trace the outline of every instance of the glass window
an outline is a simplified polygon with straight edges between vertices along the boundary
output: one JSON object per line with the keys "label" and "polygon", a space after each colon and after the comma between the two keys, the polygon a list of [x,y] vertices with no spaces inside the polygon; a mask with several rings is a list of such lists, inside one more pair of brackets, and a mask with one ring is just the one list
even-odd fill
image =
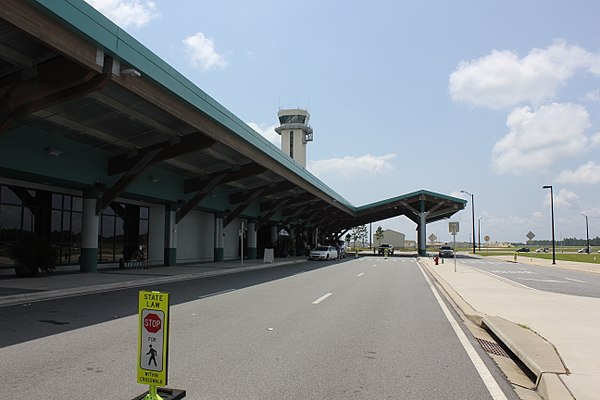
{"label": "glass window", "polygon": [[66,195],[64,195],[63,198],[63,209],[66,210],[71,210],[71,204],[72,196]]}
{"label": "glass window", "polygon": [[34,230],[35,222],[35,216],[31,211],[30,209],[25,207],[24,209],[23,207],[23,222],[22,227],[23,231],[26,231],[31,232]]}
{"label": "glass window", "polygon": [[149,208],[147,207],[140,207],[140,210],[139,217],[143,219],[148,219],[149,215]]}
{"label": "glass window", "polygon": [[22,203],[20,198],[19,198],[15,192],[18,188],[13,189],[12,187],[6,186],[2,186],[1,189],[1,200],[3,204],[10,204],[19,205]]}
{"label": "glass window", "polygon": [[82,198],[77,196],[73,196],[72,199],[72,210],[75,211],[82,211]]}
{"label": "glass window", "polygon": [[62,224],[62,210],[52,210],[51,218],[50,237],[51,242],[57,243],[61,242]]}
{"label": "glass window", "polygon": [[53,194],[52,195],[52,209],[60,209],[64,208],[62,206],[63,197],[61,194],[57,194],[55,193]]}
{"label": "glass window", "polygon": [[0,229],[5,230],[14,230],[21,231],[21,207],[12,205],[2,204],[0,207]]}

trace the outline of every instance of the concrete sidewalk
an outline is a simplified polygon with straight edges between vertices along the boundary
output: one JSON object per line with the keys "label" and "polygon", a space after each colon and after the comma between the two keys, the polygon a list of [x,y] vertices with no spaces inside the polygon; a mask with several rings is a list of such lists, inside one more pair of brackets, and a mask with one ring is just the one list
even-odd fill
{"label": "concrete sidewalk", "polygon": [[[562,399],[595,400],[600,399],[600,342],[597,338],[600,327],[600,299],[560,294],[528,289],[460,264],[458,259],[455,273],[453,260],[436,266],[431,259],[422,258],[421,262],[467,316],[475,322],[493,331],[538,377],[538,393],[546,399]],[[574,266],[561,263],[560,267],[596,271],[595,264]],[[519,262],[525,261],[519,256]],[[556,353],[560,356],[558,363]]]}
{"label": "concrete sidewalk", "polygon": [[273,263],[265,263],[261,260],[244,260],[243,266],[239,260],[235,261],[197,263],[173,266],[152,266],[148,269],[140,268],[131,268],[125,269],[111,268],[101,269],[96,273],[62,272],[58,271],[50,275],[42,274],[32,278],[18,278],[11,274],[0,275],[0,307],[64,297],[95,293],[154,284],[174,282],[259,269],[275,267],[306,261],[307,257],[289,257],[287,258],[276,258]]}

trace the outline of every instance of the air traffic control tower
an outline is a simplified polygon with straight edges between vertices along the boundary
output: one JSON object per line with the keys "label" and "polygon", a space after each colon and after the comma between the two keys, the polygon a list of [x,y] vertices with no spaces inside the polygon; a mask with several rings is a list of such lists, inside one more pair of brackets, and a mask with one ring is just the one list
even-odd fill
{"label": "air traffic control tower", "polygon": [[307,110],[299,109],[281,109],[278,114],[280,126],[274,129],[281,137],[281,149],[304,168],[306,167],[306,144],[313,140],[313,129],[309,125],[310,114]]}

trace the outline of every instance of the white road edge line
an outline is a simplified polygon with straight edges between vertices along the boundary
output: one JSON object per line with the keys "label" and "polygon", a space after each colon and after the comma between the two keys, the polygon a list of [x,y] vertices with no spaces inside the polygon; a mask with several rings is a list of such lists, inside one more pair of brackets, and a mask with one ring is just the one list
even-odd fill
{"label": "white road edge line", "polygon": [[421,271],[447,319],[476,369],[493,399],[494,400],[508,400],[497,383],[464,333],[448,309],[430,280],[423,269],[422,265],[418,265]]}
{"label": "white road edge line", "polygon": [[356,276],[359,277],[360,277],[364,275],[364,273],[361,273]]}
{"label": "white road edge line", "polygon": [[333,294],[331,293],[327,293],[318,299],[312,302],[312,304],[318,304]]}
{"label": "white road edge line", "polygon": [[572,278],[565,277],[564,279],[575,282],[580,283],[586,283],[586,281],[576,279]]}

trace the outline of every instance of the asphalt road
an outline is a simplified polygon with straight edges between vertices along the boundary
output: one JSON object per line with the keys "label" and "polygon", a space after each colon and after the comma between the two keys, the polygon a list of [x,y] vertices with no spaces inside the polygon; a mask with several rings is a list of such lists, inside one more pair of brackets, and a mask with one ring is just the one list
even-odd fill
{"label": "asphalt road", "polygon": [[[505,396],[496,394],[496,398],[517,398],[488,357],[472,339],[459,339],[464,329],[436,298],[419,266],[411,259],[367,257],[343,262],[308,262],[295,265],[145,288],[170,292],[172,297],[170,331],[169,386],[187,390],[189,399],[493,399],[482,377],[497,382]],[[0,364],[2,393],[13,399],[49,398],[78,399],[101,397],[128,399],[142,393],[145,387],[136,383],[137,320],[137,288],[96,295],[68,298],[0,309],[0,359],[8,361]],[[480,356],[484,362],[470,361]]]}
{"label": "asphalt road", "polygon": [[588,297],[600,298],[600,274],[552,267],[541,266],[497,260],[468,258],[461,258],[457,260],[463,265],[502,277],[534,289],[551,292]]}

